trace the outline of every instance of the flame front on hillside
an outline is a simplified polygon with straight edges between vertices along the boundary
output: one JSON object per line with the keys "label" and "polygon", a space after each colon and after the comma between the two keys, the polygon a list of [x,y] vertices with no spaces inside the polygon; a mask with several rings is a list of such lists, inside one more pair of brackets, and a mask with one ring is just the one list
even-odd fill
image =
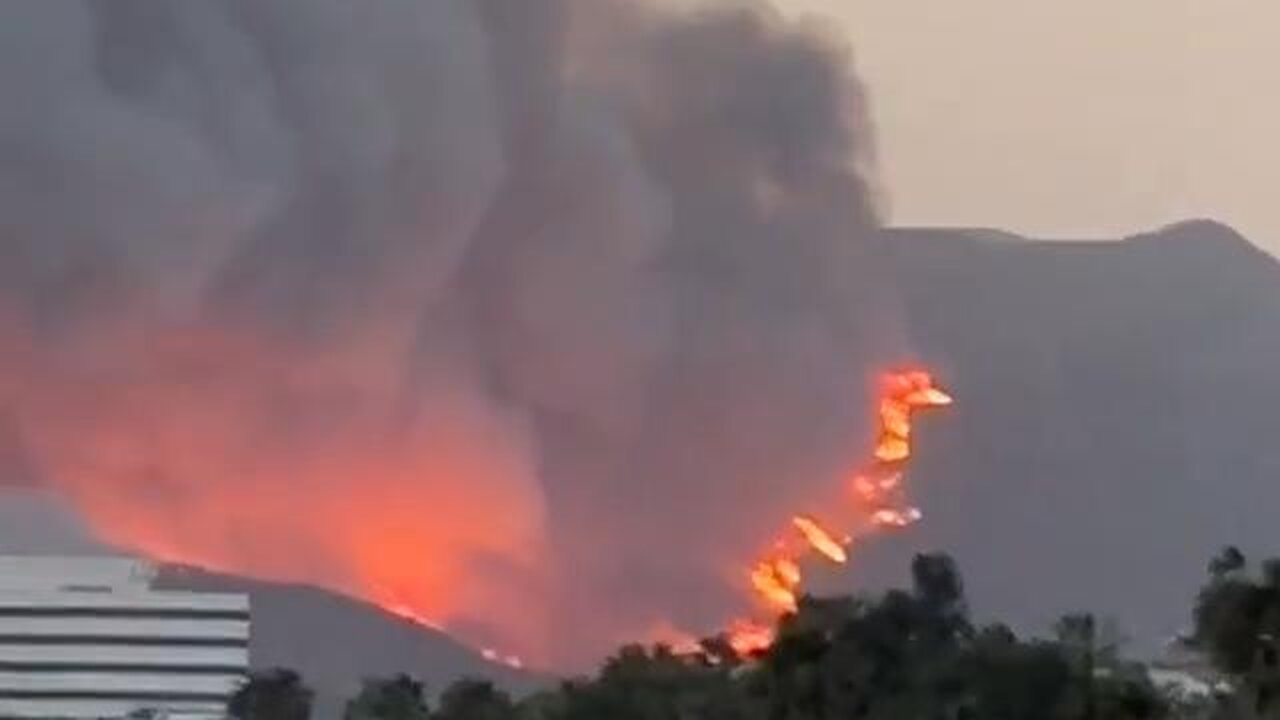
{"label": "flame front on hillside", "polygon": [[[902,481],[906,463],[911,457],[912,419],[914,412],[951,405],[952,399],[925,370],[889,373],[882,380],[878,402],[878,429],[872,464],[851,480],[853,503],[837,507],[851,533],[863,528],[863,532],[907,527],[922,518],[921,510],[902,503]],[[812,556],[840,566],[847,563],[853,534],[838,534],[809,514],[798,514],[792,517],[791,527],[774,542],[770,551],[752,566],[749,575],[751,587],[765,617],[736,620],[727,631],[728,641],[740,655],[750,655],[767,648],[773,641],[773,623],[778,616],[796,611],[803,578],[801,562]]]}

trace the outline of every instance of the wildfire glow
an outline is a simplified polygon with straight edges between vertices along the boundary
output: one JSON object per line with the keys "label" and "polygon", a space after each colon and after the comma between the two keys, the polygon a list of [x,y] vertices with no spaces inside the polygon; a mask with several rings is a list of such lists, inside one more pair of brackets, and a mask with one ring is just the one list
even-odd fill
{"label": "wildfire glow", "polygon": [[802,578],[801,572],[798,564],[791,560],[786,558],[779,558],[774,560],[772,564],[773,570],[777,575],[781,579],[790,587],[798,586],[801,582]]}
{"label": "wildfire glow", "polygon": [[847,560],[847,553],[844,547],[844,543],[837,540],[813,518],[803,515],[797,515],[792,521],[797,530],[801,533],[809,544],[811,548],[837,564],[844,564]]}
{"label": "wildfire glow", "polygon": [[[905,464],[911,457],[912,417],[915,412],[950,405],[953,401],[950,395],[938,387],[930,374],[922,370],[886,374],[882,379],[877,406],[877,432],[871,465],[851,478],[852,502],[846,514],[847,526],[871,531],[904,528],[920,520],[923,514],[919,509],[903,503],[902,490]],[[852,536],[835,534],[811,515],[797,514],[792,519],[791,529],[798,533],[800,542],[786,532],[773,545],[769,554],[752,566],[749,575],[750,585],[760,605],[770,614],[769,618],[741,619],[732,623],[727,632],[730,645],[743,657],[766,650],[774,640],[773,623],[777,616],[796,611],[802,579],[801,563],[811,552],[828,561],[838,564],[846,564]]]}
{"label": "wildfire glow", "polygon": [[891,374],[885,377],[882,383],[882,393],[879,403],[880,432],[874,454],[877,460],[887,463],[900,462],[910,458],[911,413],[916,410],[946,406],[952,404],[952,399],[946,392],[935,386],[932,378],[927,372],[914,371]]}
{"label": "wildfire glow", "polygon": [[922,519],[922,512],[918,509],[913,507],[902,510],[885,508],[872,513],[871,521],[878,527],[906,527]]}
{"label": "wildfire glow", "polygon": [[514,669],[521,669],[525,666],[523,662],[518,656],[512,655],[505,655],[491,648],[486,648],[481,650],[481,656],[485,659],[491,662],[502,664]]}
{"label": "wildfire glow", "polygon": [[395,603],[382,605],[383,609],[409,622],[436,630],[443,630],[438,624],[434,623],[424,616],[416,612],[411,608],[406,605]]}
{"label": "wildfire glow", "polygon": [[750,580],[758,598],[769,607],[783,613],[794,612],[797,606],[796,590],[801,580],[797,564],[788,558],[779,560],[761,560],[751,571]]}
{"label": "wildfire glow", "polygon": [[774,640],[774,631],[772,625],[752,620],[737,620],[731,626],[728,633],[729,644],[740,657],[747,657],[762,652],[770,647]]}

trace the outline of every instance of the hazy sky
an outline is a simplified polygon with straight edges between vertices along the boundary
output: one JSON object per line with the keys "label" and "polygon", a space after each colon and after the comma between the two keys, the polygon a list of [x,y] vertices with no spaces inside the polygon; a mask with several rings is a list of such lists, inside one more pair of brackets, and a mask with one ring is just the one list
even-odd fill
{"label": "hazy sky", "polygon": [[1275,34],[1280,25],[1280,3],[1264,0],[777,0],[786,10],[838,18],[871,91],[880,142],[881,177],[891,198],[891,218],[895,223],[997,226],[1039,235],[1091,237],[1133,231],[1195,214],[1229,221],[1257,243],[1280,253],[1280,205],[1273,197],[1280,186],[1280,91],[1274,78],[1280,62]]}

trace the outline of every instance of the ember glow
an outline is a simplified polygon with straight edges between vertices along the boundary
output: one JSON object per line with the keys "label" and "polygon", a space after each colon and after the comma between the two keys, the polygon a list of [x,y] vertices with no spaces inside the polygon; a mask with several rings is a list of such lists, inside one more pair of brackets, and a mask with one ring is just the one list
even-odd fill
{"label": "ember glow", "polygon": [[899,528],[906,527],[922,519],[922,512],[917,508],[912,507],[904,509],[883,508],[874,512],[871,517],[872,523],[879,527],[894,527]]}
{"label": "ember glow", "polygon": [[781,612],[793,612],[796,608],[796,594],[801,578],[797,563],[789,558],[773,558],[759,561],[752,569],[750,576],[751,583],[760,601],[769,607]]}
{"label": "ember glow", "polygon": [[771,624],[748,620],[738,620],[731,625],[727,634],[730,645],[740,657],[749,657],[768,649],[773,644],[774,632]]}
{"label": "ember glow", "polygon": [[481,656],[485,659],[491,662],[502,664],[514,669],[523,669],[525,665],[523,661],[517,656],[513,655],[503,654],[496,650],[489,648],[485,648],[481,650]]}
{"label": "ember glow", "polygon": [[401,603],[382,603],[381,607],[391,613],[411,623],[436,630],[443,630],[440,626],[408,606]]}
{"label": "ember glow", "polygon": [[[864,532],[908,527],[923,518],[919,508],[903,504],[902,485],[906,462],[911,458],[912,419],[916,412],[950,405],[953,399],[937,385],[929,372],[914,370],[887,374],[882,378],[877,406],[878,425],[872,463],[864,470],[854,475],[850,483],[853,502],[845,504],[847,524],[851,533],[865,527]],[[811,515],[797,514],[792,519],[791,533],[784,533],[774,544],[770,554],[756,563],[750,571],[750,585],[766,617],[735,620],[726,631],[730,644],[740,655],[748,656],[766,649],[772,642],[775,617],[796,611],[803,578],[802,563],[811,556],[840,566],[848,561],[848,548],[854,540],[851,535],[838,536]]]}

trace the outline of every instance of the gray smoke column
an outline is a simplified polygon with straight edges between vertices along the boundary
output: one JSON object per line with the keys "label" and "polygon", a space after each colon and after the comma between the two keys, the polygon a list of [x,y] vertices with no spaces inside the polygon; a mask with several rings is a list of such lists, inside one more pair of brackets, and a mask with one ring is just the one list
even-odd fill
{"label": "gray smoke column", "polygon": [[742,603],[740,569],[781,522],[861,454],[866,372],[898,349],[895,319],[882,284],[875,211],[863,172],[870,141],[861,92],[842,49],[753,4],[688,16],[615,0],[228,0],[216,3],[18,0],[0,4],[0,404],[29,476],[60,491],[101,537],[162,557],[273,578],[318,583],[431,619],[472,640],[557,666],[573,665],[664,623],[710,631]]}

